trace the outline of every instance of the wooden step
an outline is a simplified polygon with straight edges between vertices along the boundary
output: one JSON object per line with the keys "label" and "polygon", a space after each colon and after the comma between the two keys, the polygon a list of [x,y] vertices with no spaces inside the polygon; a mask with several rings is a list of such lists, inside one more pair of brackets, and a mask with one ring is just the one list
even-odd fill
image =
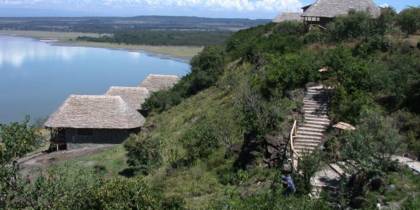
{"label": "wooden step", "polygon": [[318,139],[317,140],[313,139],[297,139],[293,142],[297,143],[306,144],[306,143],[310,144],[314,144],[318,145],[322,144],[322,141]]}
{"label": "wooden step", "polygon": [[305,120],[305,123],[313,124],[318,125],[324,125],[329,126],[330,124],[331,123],[327,121],[317,120]]}
{"label": "wooden step", "polygon": [[306,131],[319,132],[323,132],[327,129],[316,128],[310,127],[302,127],[304,126],[300,127],[296,130]]}
{"label": "wooden step", "polygon": [[309,123],[303,123],[302,126],[304,127],[308,127],[322,129],[326,130],[328,126],[326,125],[313,124]]}
{"label": "wooden step", "polygon": [[311,140],[309,139],[318,140],[322,140],[322,137],[320,136],[312,136],[300,134],[299,134],[294,137],[297,139],[304,139]]}
{"label": "wooden step", "polygon": [[317,132],[303,131],[298,130],[297,133],[297,134],[301,135],[300,134],[304,135],[319,136],[323,136],[323,132]]}
{"label": "wooden step", "polygon": [[327,118],[329,117],[324,116],[326,117],[321,117],[309,116],[305,116],[305,120],[312,121],[318,121],[329,122],[331,121]]}
{"label": "wooden step", "polygon": [[304,146],[313,147],[317,147],[321,144],[320,143],[314,142],[304,142],[296,141],[298,142],[294,142],[294,147],[299,146]]}

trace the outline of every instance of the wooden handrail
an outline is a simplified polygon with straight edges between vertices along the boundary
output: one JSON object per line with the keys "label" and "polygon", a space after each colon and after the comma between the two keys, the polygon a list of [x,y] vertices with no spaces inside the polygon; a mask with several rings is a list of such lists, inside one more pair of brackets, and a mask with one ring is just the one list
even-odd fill
{"label": "wooden handrail", "polygon": [[294,168],[294,162],[295,158],[299,159],[300,158],[298,153],[295,151],[294,144],[294,137],[296,136],[297,128],[297,121],[295,120],[292,128],[290,134],[290,143],[289,141],[291,151],[291,155],[293,170]]}
{"label": "wooden handrail", "polygon": [[293,139],[295,135],[296,131],[297,121],[295,120],[292,128],[290,134],[290,142],[291,152],[293,153],[295,152],[293,142],[294,144],[294,139]]}

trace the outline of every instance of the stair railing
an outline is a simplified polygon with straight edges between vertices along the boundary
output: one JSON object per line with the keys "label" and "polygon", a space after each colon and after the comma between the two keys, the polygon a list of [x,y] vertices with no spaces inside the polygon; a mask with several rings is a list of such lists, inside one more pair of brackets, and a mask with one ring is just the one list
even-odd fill
{"label": "stair railing", "polygon": [[299,160],[299,155],[296,151],[294,147],[294,137],[296,136],[297,130],[297,121],[295,120],[293,124],[293,126],[290,133],[290,137],[289,141],[291,153],[292,167],[293,170],[296,170],[297,166],[297,161],[295,165],[295,161]]}

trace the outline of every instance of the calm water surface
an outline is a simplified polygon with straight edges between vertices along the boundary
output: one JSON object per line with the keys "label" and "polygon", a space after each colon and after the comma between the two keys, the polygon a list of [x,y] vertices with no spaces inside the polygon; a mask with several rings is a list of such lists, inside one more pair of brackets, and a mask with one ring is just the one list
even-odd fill
{"label": "calm water surface", "polygon": [[104,94],[110,86],[137,86],[149,73],[164,74],[173,74],[183,76],[191,69],[188,64],[172,60],[150,56],[142,53],[93,48],[57,46],[31,39],[25,38],[0,36],[0,123],[4,123],[23,120],[25,115],[30,115],[32,119],[45,118],[57,109],[70,94]]}

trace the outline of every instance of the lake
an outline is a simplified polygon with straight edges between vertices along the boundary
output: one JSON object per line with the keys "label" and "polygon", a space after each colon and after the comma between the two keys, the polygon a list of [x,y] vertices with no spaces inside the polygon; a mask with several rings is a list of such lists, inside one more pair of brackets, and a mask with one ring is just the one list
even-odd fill
{"label": "lake", "polygon": [[0,123],[6,123],[16,121],[22,121],[26,115],[30,115],[32,120],[46,118],[56,110],[70,94],[85,94],[89,95],[104,94],[110,86],[138,86],[143,79],[150,73],[159,74],[171,74],[182,76],[190,72],[190,66],[183,62],[151,56],[144,53],[94,48],[58,46],[32,39],[17,37],[0,36]]}

